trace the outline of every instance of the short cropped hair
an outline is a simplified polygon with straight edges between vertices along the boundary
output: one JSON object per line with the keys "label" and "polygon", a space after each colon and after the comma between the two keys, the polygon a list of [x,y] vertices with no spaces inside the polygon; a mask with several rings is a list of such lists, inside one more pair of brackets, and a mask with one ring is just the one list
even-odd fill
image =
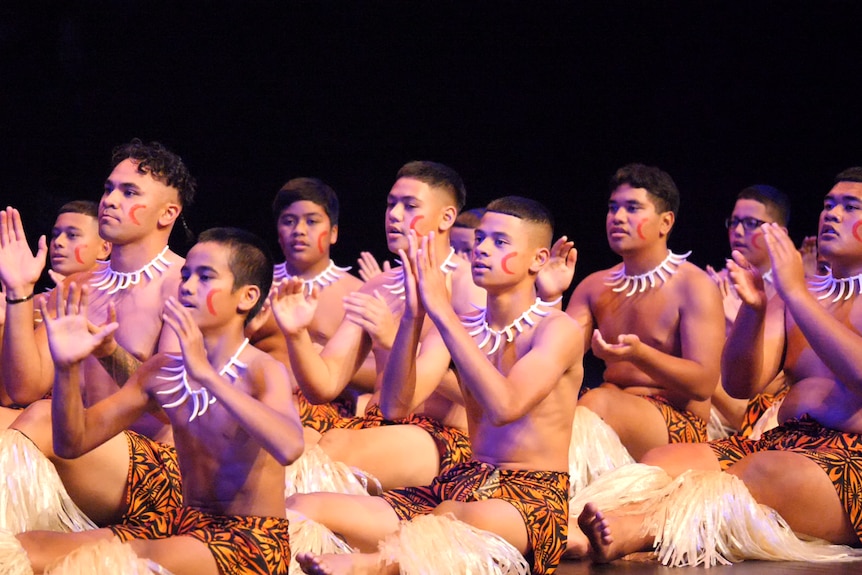
{"label": "short cropped hair", "polygon": [[453,225],[454,228],[474,229],[478,227],[482,216],[486,210],[485,208],[474,208],[462,211],[457,217]]}
{"label": "short cropped hair", "polygon": [[260,298],[249,312],[245,320],[246,325],[259,312],[262,307],[271,287],[274,262],[270,252],[264,241],[254,234],[242,229],[230,227],[210,228],[198,236],[198,243],[210,242],[215,243],[228,247],[232,252],[228,260],[229,269],[234,276],[233,291],[247,285],[254,285],[260,288]]}
{"label": "short cropped hair", "polygon": [[328,185],[320,179],[308,177],[301,177],[292,179],[285,183],[277,193],[272,205],[272,212],[276,222],[280,216],[282,211],[297,201],[309,201],[323,208],[329,218],[331,226],[337,226],[339,215],[339,202],[335,191]]}
{"label": "short cropped hair", "polygon": [[396,175],[396,179],[405,178],[415,179],[425,183],[430,187],[443,190],[450,195],[458,211],[462,210],[466,202],[466,189],[460,175],[453,169],[443,164],[430,161],[412,161],[401,167]]}
{"label": "short cropped hair", "polygon": [[835,178],[835,183],[846,181],[851,182],[857,182],[862,183],[862,167],[850,167],[840,172]]}
{"label": "short cropped hair", "polygon": [[98,204],[95,202],[87,200],[75,200],[66,203],[60,207],[57,213],[58,216],[64,213],[76,213],[91,217],[94,219],[98,219]]}
{"label": "short cropped hair", "polygon": [[142,174],[148,173],[158,181],[177,190],[180,203],[183,207],[190,207],[194,200],[197,184],[180,157],[167,149],[157,141],[145,145],[139,138],[134,138],[129,143],[118,146],[113,150],[111,167],[113,168],[126,159],[130,159],[137,163],[138,172]]}
{"label": "short cropped hair", "polygon": [[645,188],[653,198],[656,206],[661,213],[670,211],[677,215],[680,203],[679,192],[670,175],[657,167],[634,163],[619,168],[611,178],[609,183],[610,193],[622,185],[627,184],[633,188]]}
{"label": "short cropped hair", "polygon": [[746,187],[737,195],[737,199],[750,199],[758,202],[764,205],[770,213],[774,216],[776,223],[785,227],[789,224],[790,218],[790,199],[785,193],[772,186],[761,184]]}
{"label": "short cropped hair", "polygon": [[545,232],[543,242],[548,248],[553,235],[554,222],[552,214],[543,204],[535,200],[519,196],[506,196],[492,201],[487,205],[486,212],[492,212],[512,216],[539,226],[543,228]]}

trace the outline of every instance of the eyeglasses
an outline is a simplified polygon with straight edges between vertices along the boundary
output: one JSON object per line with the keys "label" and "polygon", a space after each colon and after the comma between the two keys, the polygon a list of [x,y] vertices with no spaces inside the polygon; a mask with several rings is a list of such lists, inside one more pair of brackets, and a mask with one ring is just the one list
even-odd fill
{"label": "eyeglasses", "polygon": [[736,217],[732,217],[725,220],[725,225],[728,230],[735,229],[739,224],[743,224],[743,229],[747,232],[752,232],[758,229],[759,227],[768,222],[751,217],[738,218]]}

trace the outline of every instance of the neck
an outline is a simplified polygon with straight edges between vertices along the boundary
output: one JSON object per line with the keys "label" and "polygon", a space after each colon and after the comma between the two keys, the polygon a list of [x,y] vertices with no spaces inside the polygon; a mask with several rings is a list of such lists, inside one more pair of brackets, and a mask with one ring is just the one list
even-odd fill
{"label": "neck", "polygon": [[501,329],[512,322],[534,304],[537,296],[534,281],[529,281],[509,289],[494,293],[490,291],[487,294],[487,304],[485,320],[489,327],[497,330]]}
{"label": "neck", "polygon": [[238,329],[234,326],[221,326],[215,330],[203,333],[204,347],[206,351],[208,362],[217,370],[221,369],[223,365],[227,363],[245,339],[241,325]]}
{"label": "neck", "polygon": [[297,262],[293,262],[288,259],[285,260],[285,270],[288,274],[305,280],[313,278],[324,271],[329,265],[331,261],[328,252],[324,257],[305,266]]}
{"label": "neck", "polygon": [[622,254],[626,274],[630,276],[643,274],[650,271],[662,263],[662,262],[668,255],[668,250],[666,242],[657,242],[653,245],[636,251],[628,252]]}
{"label": "neck", "polygon": [[136,271],[151,261],[164,249],[167,243],[163,237],[153,235],[132,243],[121,245],[114,245],[110,258],[110,266],[114,271],[127,273]]}

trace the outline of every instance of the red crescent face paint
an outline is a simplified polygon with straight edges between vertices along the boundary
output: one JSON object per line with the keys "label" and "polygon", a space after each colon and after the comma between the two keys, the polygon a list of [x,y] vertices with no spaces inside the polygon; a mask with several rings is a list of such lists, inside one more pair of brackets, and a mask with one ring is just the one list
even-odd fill
{"label": "red crescent face paint", "polygon": [[220,289],[215,289],[210,291],[206,299],[206,303],[208,311],[211,315],[216,316],[217,314],[214,308],[213,302],[214,296],[222,290]]}
{"label": "red crescent face paint", "polygon": [[507,266],[508,260],[518,255],[518,252],[511,252],[503,257],[501,261],[501,268],[504,272],[513,276],[514,272],[509,270]]}
{"label": "red crescent face paint", "polygon": [[324,253],[324,246],[323,244],[325,239],[329,232],[328,231],[325,231],[321,232],[317,239],[317,244],[318,250],[321,254]]}
{"label": "red crescent face paint", "polygon": [[853,227],[852,229],[852,233],[854,237],[857,241],[862,242],[862,237],[860,237],[859,233],[859,229],[862,224],[862,220],[856,222]]}
{"label": "red crescent face paint", "polygon": [[74,255],[76,260],[79,264],[84,264],[84,262],[81,256],[81,250],[86,248],[89,247],[85,244],[83,245],[76,246],[76,247],[74,251]]}
{"label": "red crescent face paint", "polygon": [[130,208],[128,213],[129,217],[133,224],[140,225],[140,224],[135,215],[135,211],[142,208],[146,208],[146,205],[142,204],[135,204]]}
{"label": "red crescent face paint", "polygon": [[642,229],[645,224],[647,223],[647,219],[643,219],[637,226],[636,230],[637,234],[640,239],[645,239],[645,236]]}
{"label": "red crescent face paint", "polygon": [[411,221],[409,225],[409,229],[415,231],[418,235],[422,235],[416,228],[418,222],[426,216],[423,215],[416,215]]}

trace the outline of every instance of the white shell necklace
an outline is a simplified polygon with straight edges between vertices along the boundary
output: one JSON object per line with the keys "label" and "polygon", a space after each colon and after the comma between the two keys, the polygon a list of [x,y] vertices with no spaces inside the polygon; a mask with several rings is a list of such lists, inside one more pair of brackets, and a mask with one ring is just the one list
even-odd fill
{"label": "white shell necklace", "polygon": [[533,305],[513,321],[500,330],[496,330],[490,327],[486,320],[487,308],[481,308],[476,318],[467,318],[461,320],[462,325],[467,329],[470,336],[474,337],[484,334],[481,340],[477,345],[482,350],[493,338],[493,345],[486,355],[492,355],[499,348],[504,335],[507,342],[512,342],[517,335],[523,332],[525,328],[524,324],[531,327],[538,321],[530,316],[535,315],[542,318],[548,315],[551,311],[541,308],[549,308],[554,306],[562,300],[562,296],[552,301],[547,302],[537,297]]}
{"label": "white shell necklace", "polygon": [[858,274],[847,278],[836,279],[832,274],[831,268],[826,275],[815,275],[808,283],[810,291],[816,292],[826,292],[816,298],[822,301],[837,292],[832,302],[836,302],[841,299],[848,300],[857,293],[862,293],[862,274]]}
{"label": "white shell necklace", "polygon": [[[191,396],[193,404],[191,416],[188,421],[190,422],[207,412],[208,407],[217,401],[216,397],[211,397],[207,389],[203,387],[192,389],[188,381],[182,355],[166,354],[166,357],[179,362],[179,365],[161,367],[162,370],[173,375],[156,377],[168,381],[180,381],[177,385],[169,389],[155,392],[159,395],[164,395],[182,392],[179,398],[170,403],[163,404],[162,408],[175,408],[185,403]],[[249,339],[245,338],[233,355],[217,374],[221,376],[228,376],[232,383],[239,376],[235,368],[245,370],[248,365],[238,360],[239,356],[249,343]]]}
{"label": "white shell necklace", "polygon": [[668,255],[658,266],[647,272],[637,275],[626,275],[625,265],[619,270],[609,273],[604,284],[610,287],[617,293],[627,290],[626,297],[630,297],[634,294],[643,292],[648,288],[655,287],[657,276],[664,284],[671,275],[675,274],[678,268],[691,255],[691,251],[681,254],[675,254],[668,249]]}
{"label": "white shell necklace", "polygon": [[[393,281],[388,284],[383,284],[383,287],[387,289],[391,294],[400,296],[403,300],[406,289],[404,283],[405,278],[403,266],[389,272],[393,277]],[[439,267],[442,272],[447,275],[457,268],[459,264],[455,261],[455,249],[450,247],[450,250],[446,258]]]}
{"label": "white shell necklace", "polygon": [[[351,267],[337,267],[331,259],[326,269],[310,279],[303,279],[303,290],[310,295],[315,285],[322,289],[334,283],[347,272],[351,270]],[[298,277],[288,273],[286,269],[286,263],[282,263],[274,265],[273,277],[274,283],[279,284],[285,281]]]}
{"label": "white shell necklace", "polygon": [[93,280],[91,286],[101,291],[109,290],[107,295],[110,295],[139,283],[144,274],[151,281],[154,277],[153,269],[161,275],[171,263],[164,257],[169,248],[165,246],[159,254],[141,268],[132,272],[119,272],[112,269],[110,260],[97,260],[97,264],[105,264],[104,268],[94,273]]}

